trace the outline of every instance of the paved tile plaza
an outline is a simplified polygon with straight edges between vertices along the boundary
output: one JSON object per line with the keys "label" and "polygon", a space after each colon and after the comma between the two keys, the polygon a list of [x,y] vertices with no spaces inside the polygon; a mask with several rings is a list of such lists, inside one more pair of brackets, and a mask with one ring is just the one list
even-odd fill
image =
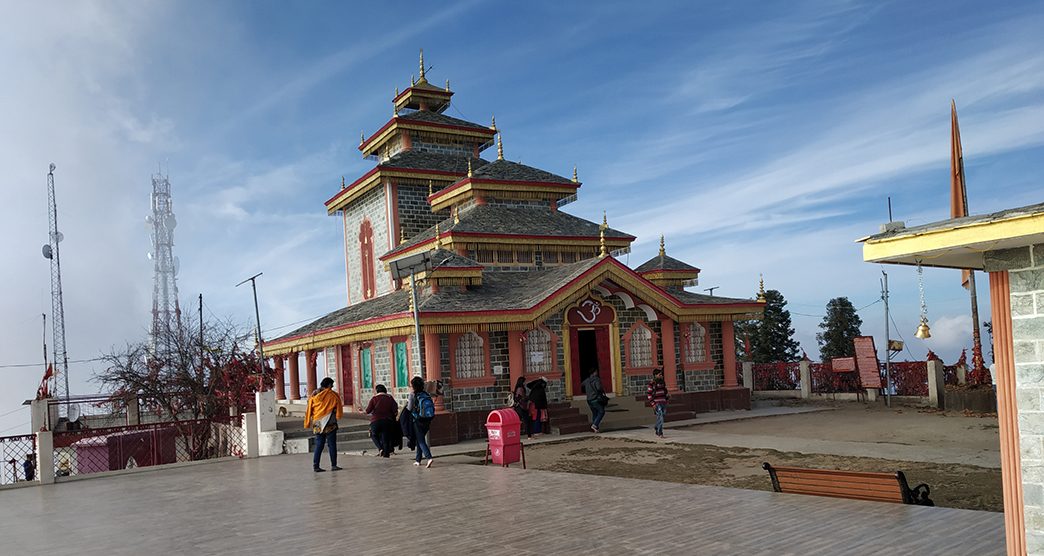
{"label": "paved tile plaza", "polygon": [[1003,553],[1002,514],[951,509],[927,508],[627,479],[444,463],[427,470],[412,466],[408,459],[341,456],[342,472],[312,473],[309,455],[289,455],[245,461],[234,461],[76,481],[49,486],[0,491],[0,551],[4,554],[248,554],[252,555],[361,554],[723,554],[732,555],[935,554],[984,556]]}

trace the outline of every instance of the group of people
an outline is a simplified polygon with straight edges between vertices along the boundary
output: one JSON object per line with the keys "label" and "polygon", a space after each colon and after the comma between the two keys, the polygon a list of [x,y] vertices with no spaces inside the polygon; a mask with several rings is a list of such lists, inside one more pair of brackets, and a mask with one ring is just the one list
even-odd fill
{"label": "group of people", "polygon": [[547,388],[547,380],[542,377],[532,381],[527,384],[524,376],[520,376],[516,381],[512,396],[512,407],[518,415],[524,431],[529,439],[547,432],[550,432],[550,423],[548,411]]}
{"label": "group of people", "polygon": [[[425,381],[420,377],[414,377],[410,383],[412,390],[407,400],[406,406],[400,414],[398,404],[382,383],[375,386],[376,392],[364,411],[370,416],[370,436],[378,450],[378,456],[389,457],[397,447],[402,450],[404,436],[407,440],[408,449],[416,449],[414,465],[421,466],[422,460],[427,459],[426,467],[431,467],[433,460],[427,437],[435,412],[433,397],[425,389]],[[337,465],[337,453],[336,438],[339,419],[343,418],[343,401],[333,388],[334,380],[328,377],[320,382],[320,388],[309,396],[304,422],[305,428],[312,428],[315,435],[315,447],[313,457],[313,471],[318,472],[326,471],[320,465],[321,456],[324,449],[328,449],[332,472],[343,469]]]}
{"label": "group of people", "polygon": [[[608,405],[609,399],[604,390],[597,369],[592,369],[581,384],[584,393],[592,415],[591,431],[598,433]],[[653,380],[647,385],[646,394],[647,403],[654,409],[655,419],[654,431],[657,437],[663,438],[663,428],[670,397],[665,381],[663,369],[656,368],[653,374]]]}

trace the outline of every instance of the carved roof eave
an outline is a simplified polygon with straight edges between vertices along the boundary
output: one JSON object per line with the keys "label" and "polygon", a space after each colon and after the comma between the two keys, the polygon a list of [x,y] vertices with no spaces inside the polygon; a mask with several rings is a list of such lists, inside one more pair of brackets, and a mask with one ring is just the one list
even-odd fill
{"label": "carved roof eave", "polygon": [[637,273],[651,281],[662,280],[685,280],[694,279],[698,277],[700,269],[689,270],[653,269],[653,270]]}
{"label": "carved roof eave", "polygon": [[[565,236],[547,236],[481,233],[473,232],[454,232],[450,230],[439,235],[440,244],[444,249],[453,250],[452,243],[473,243],[502,245],[507,244],[533,244],[542,245],[585,246],[597,249],[600,245],[600,238],[588,236],[569,237]],[[435,241],[435,237],[409,246],[402,250],[393,250],[377,258],[385,263],[386,268],[390,262],[411,255],[433,249]],[[604,238],[608,249],[629,247],[636,238],[632,236],[621,237],[616,236]]]}
{"label": "carved roof eave", "polygon": [[396,109],[400,110],[409,106],[412,98],[423,99],[430,99],[434,100],[438,103],[445,103],[439,107],[444,108],[449,102],[454,93],[451,91],[434,87],[429,84],[427,87],[414,85],[406,89],[393,99],[393,103]]}
{"label": "carved roof eave", "polygon": [[459,181],[439,191],[427,198],[433,210],[437,211],[474,196],[475,192],[507,193],[524,191],[528,193],[534,193],[541,194],[549,200],[559,200],[574,195],[581,184],[577,183],[561,183],[482,179],[471,177]]}
{"label": "carved roof eave", "polygon": [[330,215],[342,209],[377,185],[381,183],[383,178],[391,178],[425,180],[436,179],[442,181],[453,181],[460,177],[460,173],[437,170],[397,168],[387,168],[379,165],[344,188],[324,203]]}
{"label": "carved roof eave", "polygon": [[[472,329],[479,330],[520,330],[529,329],[583,296],[607,279],[625,287],[659,312],[678,322],[698,322],[748,320],[761,318],[765,305],[759,302],[686,304],[673,297],[666,291],[611,257],[605,257],[593,266],[546,296],[532,307],[523,309],[443,312],[427,312],[420,310],[420,325],[423,331],[439,333]],[[347,343],[412,333],[413,320],[408,311],[335,327],[264,344],[265,351],[272,356],[310,349],[320,349]]]}
{"label": "carved roof eave", "polygon": [[426,131],[456,136],[480,139],[484,142],[491,141],[497,132],[489,128],[473,128],[441,123],[402,119],[397,117],[392,117],[380,130],[360,144],[358,148],[364,156],[369,156],[379,149],[385,142],[394,137],[401,130],[409,130]]}

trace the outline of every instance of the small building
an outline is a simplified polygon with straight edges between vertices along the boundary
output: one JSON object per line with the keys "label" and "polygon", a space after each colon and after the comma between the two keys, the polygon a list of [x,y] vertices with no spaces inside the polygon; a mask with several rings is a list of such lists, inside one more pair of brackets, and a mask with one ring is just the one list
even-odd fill
{"label": "small building", "polygon": [[864,260],[868,262],[926,266],[986,271],[989,275],[994,361],[994,379],[996,383],[1007,551],[1008,555],[1044,554],[1044,414],[1041,410],[1044,397],[1044,203],[983,215],[969,216],[908,228],[899,226],[862,239]]}
{"label": "small building", "polygon": [[[265,354],[274,357],[278,399],[298,399],[299,355],[305,353],[307,392],[316,388],[316,360],[321,352],[347,404],[364,405],[381,383],[400,399],[406,397],[411,376],[442,381],[444,395],[438,398],[432,441],[442,443],[483,436],[482,425],[489,410],[505,406],[517,377],[548,379],[549,400],[564,405],[581,395],[579,382],[591,372],[598,373],[611,396],[642,396],[655,368],[665,368],[668,387],[679,396],[698,397],[707,408],[749,408],[749,392],[737,382],[733,322],[761,317],[763,302],[691,293],[683,288],[696,284],[700,269],[668,256],[661,237],[660,253],[634,270],[617,260],[637,238],[619,230],[562,211],[582,187],[574,167],[571,178],[505,159],[496,121],[487,126],[444,115],[454,92],[427,82],[422,59],[420,78],[392,99],[394,116],[358,146],[363,156],[375,160],[375,168],[342,187],[325,203],[328,213],[343,219],[347,305],[282,337],[264,340]],[[392,273],[395,264],[424,253],[429,264],[412,278]],[[496,145],[496,159],[486,160],[481,154]],[[283,372],[289,372],[290,391],[283,391]]]}

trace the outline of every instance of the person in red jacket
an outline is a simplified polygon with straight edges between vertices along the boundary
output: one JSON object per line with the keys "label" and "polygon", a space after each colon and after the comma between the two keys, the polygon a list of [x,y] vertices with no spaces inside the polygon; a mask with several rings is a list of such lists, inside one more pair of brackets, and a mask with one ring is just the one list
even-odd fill
{"label": "person in red jacket", "polygon": [[365,410],[366,414],[370,415],[370,436],[379,451],[379,456],[387,458],[393,449],[389,436],[389,428],[394,425],[398,411],[398,407],[394,397],[388,394],[386,387],[382,384],[378,384],[375,388],[376,393],[369,402]]}
{"label": "person in red jacket", "polygon": [[662,438],[664,421],[670,396],[667,389],[664,378],[664,371],[661,369],[654,369],[653,381],[647,385],[647,399],[649,404],[653,407],[656,418],[655,429],[656,436]]}

